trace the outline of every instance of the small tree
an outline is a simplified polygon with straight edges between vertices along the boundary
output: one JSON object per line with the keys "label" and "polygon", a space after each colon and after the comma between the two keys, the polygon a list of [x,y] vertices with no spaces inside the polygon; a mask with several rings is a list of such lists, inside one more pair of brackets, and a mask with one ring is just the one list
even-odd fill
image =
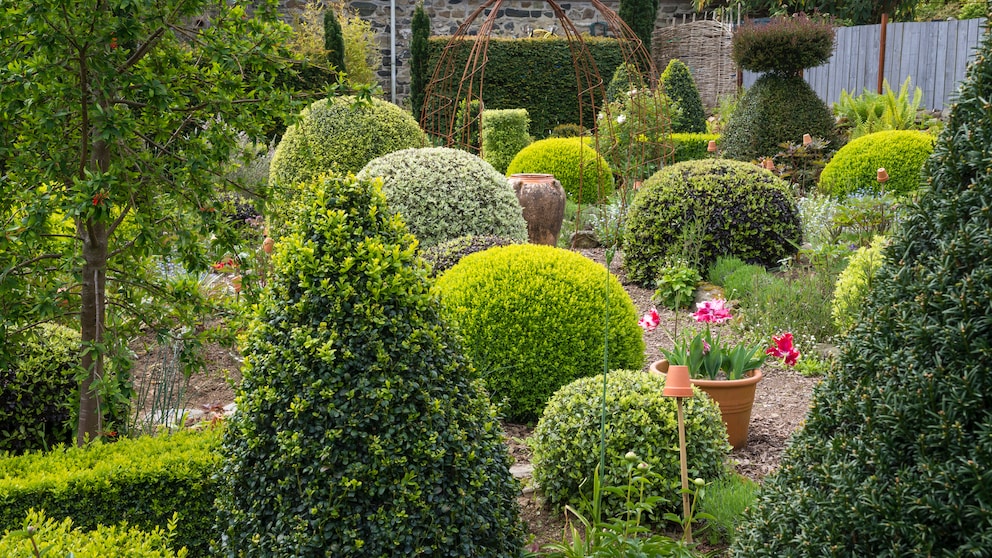
{"label": "small tree", "polygon": [[[286,52],[278,46],[287,40],[289,27],[279,22],[275,2],[166,0],[156,2],[38,0],[0,3],[0,52],[5,52],[0,71],[0,125],[17,146],[0,145],[7,172],[0,183],[0,271],[0,369],[24,334],[43,321],[61,322],[81,328],[78,444],[102,431],[107,397],[128,366],[127,335],[145,327],[166,335],[194,334],[205,302],[195,280],[175,280],[151,267],[152,258],[195,274],[208,269],[211,244],[231,246],[234,236],[217,195],[219,182],[238,152],[237,134],[259,139],[277,116],[289,115],[290,95],[272,85],[272,76],[285,69]],[[210,25],[194,24],[208,12]]]}
{"label": "small tree", "polygon": [[643,44],[647,52],[651,53],[651,44],[659,2],[658,0],[620,0],[618,15],[634,32]]}
{"label": "small tree", "polygon": [[681,61],[677,59],[672,59],[661,76],[665,92],[672,100],[676,102],[681,110],[681,115],[672,123],[672,132],[677,133],[706,133],[706,119],[701,98],[689,68]]}
{"label": "small tree", "polygon": [[341,26],[333,9],[326,9],[323,16],[324,26],[324,47],[327,53],[327,61],[340,73],[346,72],[345,63],[345,44]]}
{"label": "small tree", "polygon": [[495,413],[476,372],[461,353],[452,331],[439,320],[439,305],[414,237],[387,206],[377,179],[347,178],[321,179],[307,186],[309,202],[294,222],[291,233],[278,242],[274,256],[276,275],[247,335],[244,377],[237,399],[238,410],[227,428],[223,449],[228,458],[220,475],[227,484],[218,502],[224,555],[268,557],[302,556],[367,557],[371,556],[518,557],[523,543],[516,502],[519,487],[509,472],[509,458]]}
{"label": "small tree", "polygon": [[839,367],[818,388],[805,426],[793,439],[777,473],[765,481],[734,548],[736,556],[979,556],[992,547],[992,520],[987,512],[992,494],[987,472],[992,468],[992,420],[987,399],[992,391],[992,220],[989,207],[992,196],[992,159],[988,147],[992,133],[988,102],[992,92],[992,36],[986,35],[928,165],[929,186],[918,203],[911,204],[891,242],[853,328],[842,343]]}
{"label": "small tree", "polygon": [[412,113],[419,122],[423,104],[425,91],[429,78],[427,65],[429,57],[428,46],[428,40],[431,34],[431,24],[430,19],[423,7],[421,2],[415,10],[411,24],[411,75],[410,94]]}

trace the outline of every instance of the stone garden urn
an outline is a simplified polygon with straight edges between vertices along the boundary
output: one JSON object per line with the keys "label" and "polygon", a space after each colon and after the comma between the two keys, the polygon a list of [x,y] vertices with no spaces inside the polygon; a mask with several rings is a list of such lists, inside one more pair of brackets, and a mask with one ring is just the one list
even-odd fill
{"label": "stone garden urn", "polygon": [[556,246],[558,237],[563,222],[566,196],[563,188],[558,180],[552,174],[514,174],[508,179],[523,209],[523,216],[527,224],[529,243]]}

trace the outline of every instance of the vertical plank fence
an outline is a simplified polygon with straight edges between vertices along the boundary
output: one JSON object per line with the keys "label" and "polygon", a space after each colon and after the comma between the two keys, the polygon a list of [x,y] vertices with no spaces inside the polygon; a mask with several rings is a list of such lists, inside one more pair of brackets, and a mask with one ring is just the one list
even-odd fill
{"label": "vertical plank fence", "polygon": [[[923,22],[889,23],[886,32],[884,77],[896,92],[906,78],[910,76],[912,87],[919,87],[923,93],[922,108],[939,110],[952,104],[959,83],[964,77],[967,63],[973,58],[986,22],[984,18],[979,19]],[[881,30],[881,25],[862,26],[837,28],[834,54],[827,64],[804,72],[805,79],[822,99],[829,104],[839,101],[842,89],[856,96],[866,88],[875,92],[878,82],[878,66]],[[744,87],[751,86],[760,74],[744,71]]]}

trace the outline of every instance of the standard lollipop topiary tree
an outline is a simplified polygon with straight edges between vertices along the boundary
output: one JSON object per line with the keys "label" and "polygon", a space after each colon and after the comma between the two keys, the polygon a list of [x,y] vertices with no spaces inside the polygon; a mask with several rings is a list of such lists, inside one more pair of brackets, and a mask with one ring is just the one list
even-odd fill
{"label": "standard lollipop topiary tree", "polygon": [[988,482],[992,463],[992,413],[990,409],[992,346],[992,167],[992,121],[987,104],[992,92],[992,36],[986,35],[959,93],[958,101],[928,163],[929,182],[919,202],[912,204],[894,236],[856,323],[842,343],[839,367],[820,384],[804,428],[792,439],[778,472],[765,480],[733,547],[735,557],[823,556],[979,556],[992,549],[992,483]]}
{"label": "standard lollipop topiary tree", "polygon": [[520,555],[523,542],[516,500],[520,488],[508,471],[509,458],[494,411],[475,373],[439,316],[424,263],[416,255],[416,240],[387,206],[377,181],[351,178],[322,179],[306,189],[309,202],[296,219],[290,233],[276,245],[274,280],[246,335],[244,377],[237,398],[238,411],[229,422],[223,445],[226,462],[219,475],[226,485],[218,501],[222,556],[377,556],[512,557]]}
{"label": "standard lollipop topiary tree", "polygon": [[773,156],[782,150],[781,143],[798,143],[805,134],[824,139],[836,148],[839,137],[836,132],[832,112],[800,75],[801,70],[824,64],[831,58],[834,42],[834,31],[829,22],[811,20],[802,14],[790,17],[777,18],[766,24],[748,24],[736,30],[732,42],[732,58],[744,69],[764,73],[745,94],[723,132],[722,147],[725,156],[736,159],[749,160]]}

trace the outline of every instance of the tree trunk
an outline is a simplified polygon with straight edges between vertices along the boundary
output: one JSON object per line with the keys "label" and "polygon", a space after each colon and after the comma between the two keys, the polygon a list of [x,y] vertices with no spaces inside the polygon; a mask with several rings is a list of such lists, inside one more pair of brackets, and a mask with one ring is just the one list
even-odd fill
{"label": "tree trunk", "polygon": [[82,302],[80,318],[81,326],[81,337],[83,349],[82,367],[87,371],[79,386],[80,401],[76,443],[80,446],[95,438],[102,431],[102,411],[99,391],[93,387],[94,381],[102,379],[104,371],[104,358],[102,352],[92,345],[102,343],[105,315],[105,288],[107,257],[106,226],[91,219],[81,224],[83,235]]}

